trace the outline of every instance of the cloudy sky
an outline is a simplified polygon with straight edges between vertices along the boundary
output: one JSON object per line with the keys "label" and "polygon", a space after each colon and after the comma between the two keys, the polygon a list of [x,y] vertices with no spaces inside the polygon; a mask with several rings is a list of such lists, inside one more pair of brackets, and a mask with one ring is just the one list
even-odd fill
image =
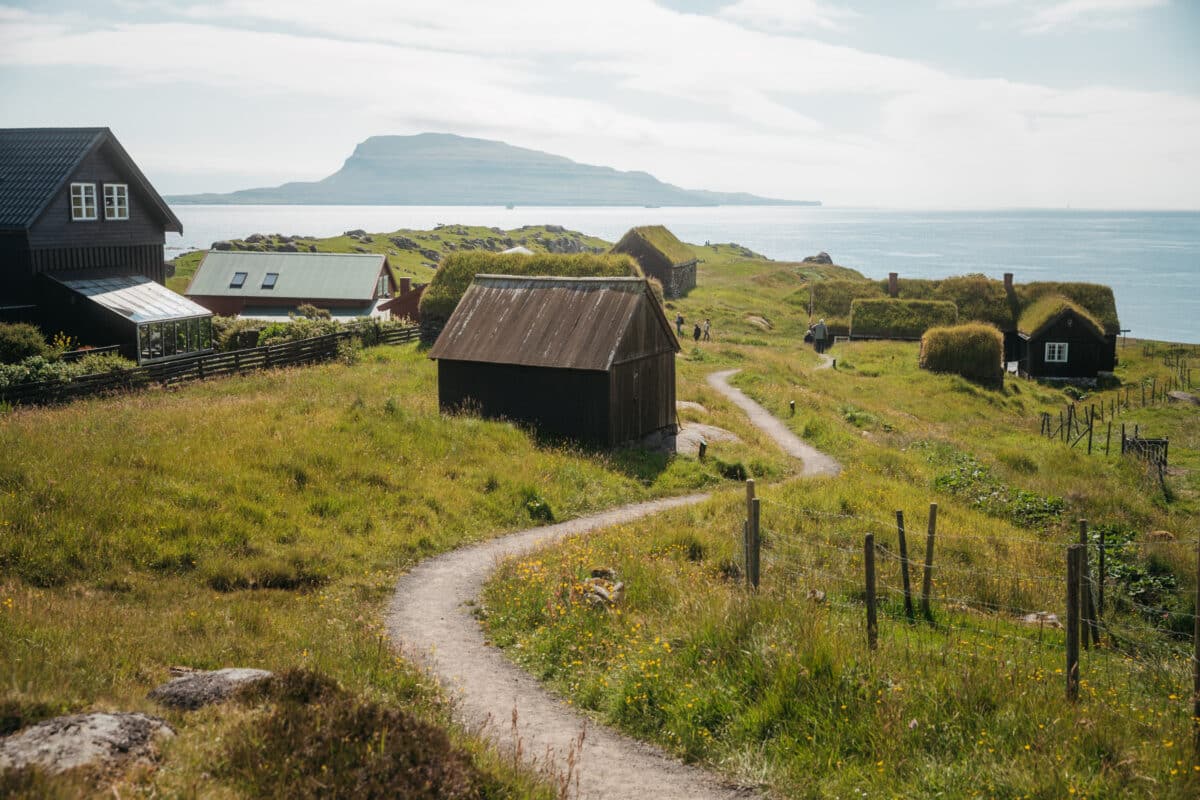
{"label": "cloudy sky", "polygon": [[435,131],[497,139],[590,163],[647,171],[674,184],[855,206],[1200,208],[1200,3],[1193,0],[929,0],[922,2],[799,0],[575,0],[250,0],[200,3],[159,0],[0,0],[0,127],[109,125],[163,193],[226,190],[325,177],[367,136]]}

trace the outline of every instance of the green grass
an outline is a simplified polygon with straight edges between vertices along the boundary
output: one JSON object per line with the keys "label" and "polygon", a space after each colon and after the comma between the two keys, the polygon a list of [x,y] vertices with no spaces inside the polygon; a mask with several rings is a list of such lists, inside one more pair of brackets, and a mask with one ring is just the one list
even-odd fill
{"label": "green grass", "polygon": [[[727,357],[745,368],[734,381],[813,443],[838,457],[847,469],[841,478],[760,486],[765,543],[762,589],[749,595],[737,579],[744,497],[727,491],[706,504],[508,561],[487,588],[483,611],[494,642],[588,713],[730,775],[789,797],[851,796],[860,791],[898,796],[1105,797],[1193,797],[1200,786],[1200,760],[1191,749],[1189,643],[1172,638],[1171,626],[1190,621],[1195,578],[1194,520],[1200,509],[1200,428],[1194,408],[1162,405],[1128,410],[1122,419],[1178,444],[1168,502],[1137,462],[1092,454],[1038,436],[1038,414],[1070,402],[1063,390],[1011,379],[995,390],[918,369],[916,344],[873,342],[837,347],[838,370],[812,370],[812,359],[777,329],[757,333],[765,344],[733,347]],[[1117,638],[1084,655],[1082,700],[1072,705],[1063,697],[1063,633],[1020,624],[1016,610],[1062,612],[1064,552],[1082,516],[1112,531],[1133,532],[1138,544],[1120,551],[1129,572],[1109,586],[1110,625]],[[894,510],[906,511],[910,559],[920,562],[929,503],[940,504],[933,606],[936,626],[905,624],[898,589]],[[861,554],[866,531],[881,543],[881,638],[878,652],[865,648]],[[612,567],[626,584],[626,601],[610,614],[583,603],[577,585],[594,567]],[[1167,369],[1132,345],[1120,351],[1119,379],[1133,384]],[[703,308],[718,305],[731,290],[701,274],[700,287],[685,303]],[[1152,530],[1169,531],[1180,543],[1146,541]],[[1116,397],[1115,389],[1085,399],[1098,404]],[[1157,574],[1171,587],[1152,597]],[[1137,597],[1164,614],[1142,612]]]}
{"label": "green grass", "polygon": [[850,332],[853,336],[867,338],[886,338],[909,339],[919,338],[931,327],[942,325],[953,325],[957,320],[958,312],[954,303],[946,301],[881,299],[856,299],[851,303]]}
{"label": "green grass", "polygon": [[[144,696],[176,665],[210,668],[239,665],[281,670],[304,667],[331,677],[359,700],[395,706],[444,729],[450,717],[440,691],[394,654],[381,629],[382,609],[398,575],[424,558],[469,542],[536,524],[527,501],[535,496],[560,520],[629,501],[724,484],[714,461],[646,456],[633,451],[604,454],[539,440],[513,424],[438,414],[433,364],[412,346],[372,348],[353,366],[335,364],[261,373],[49,409],[14,410],[0,421],[0,622],[0,716],[27,724],[58,713],[108,708],[164,713]],[[137,779],[146,791],[209,796],[237,793],[232,773],[217,768],[230,756],[217,744],[233,734],[243,715],[222,709],[187,715],[165,714],[181,731],[160,768]],[[707,420],[745,434],[745,445],[714,444],[710,451],[725,460],[759,464],[765,473],[785,474],[784,460],[757,455],[764,448],[736,410],[712,401]],[[481,769],[497,770],[514,796],[542,796],[547,784],[536,776],[494,763],[499,758],[468,736],[450,728],[455,745],[470,750]],[[707,388],[682,375],[680,394],[708,400]]]}

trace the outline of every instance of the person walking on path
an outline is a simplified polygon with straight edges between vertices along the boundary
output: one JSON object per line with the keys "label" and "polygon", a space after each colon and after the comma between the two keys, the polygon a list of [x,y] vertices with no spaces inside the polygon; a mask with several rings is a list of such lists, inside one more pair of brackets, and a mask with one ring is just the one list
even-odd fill
{"label": "person walking on path", "polygon": [[677,329],[677,335],[682,336],[683,334],[683,327],[685,320],[681,312],[676,315],[675,321]]}
{"label": "person walking on path", "polygon": [[706,318],[703,325],[703,330],[702,341],[710,341],[710,332],[711,324],[710,319]]}
{"label": "person walking on path", "polygon": [[693,335],[694,341],[699,342],[702,334],[701,327],[699,323],[694,323]]}
{"label": "person walking on path", "polygon": [[820,354],[825,352],[828,332],[826,324],[823,318],[813,327],[814,347],[815,351]]}

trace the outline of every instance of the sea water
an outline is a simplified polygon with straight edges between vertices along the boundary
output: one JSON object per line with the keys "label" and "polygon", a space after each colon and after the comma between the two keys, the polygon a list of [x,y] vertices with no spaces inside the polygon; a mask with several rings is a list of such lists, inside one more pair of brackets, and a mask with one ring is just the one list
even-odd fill
{"label": "sea water", "polygon": [[1113,286],[1121,324],[1133,337],[1200,343],[1200,212],[1044,210],[930,211],[774,206],[677,208],[596,207],[288,206],[179,205],[172,207],[183,223],[184,236],[168,235],[168,255],[209,246],[214,241],[244,237],[256,232],[327,237],[353,229],[384,233],[401,228],[429,229],[439,224],[466,224],[509,229],[527,225],[555,224],[613,241],[635,225],[663,224],[688,243],[735,242],[776,260],[797,260],[826,250],[834,261],[878,280],[895,271],[903,277],[934,278],[981,272],[997,279],[1011,271],[1018,283],[1045,280],[1086,281]]}

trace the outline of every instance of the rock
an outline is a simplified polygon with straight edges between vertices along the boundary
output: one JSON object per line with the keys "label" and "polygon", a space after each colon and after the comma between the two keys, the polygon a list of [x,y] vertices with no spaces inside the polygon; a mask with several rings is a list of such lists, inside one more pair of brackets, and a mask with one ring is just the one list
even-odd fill
{"label": "rock", "polygon": [[1056,614],[1047,612],[1033,612],[1022,617],[1021,621],[1026,624],[1040,627],[1061,628],[1063,627]]}
{"label": "rock", "polygon": [[355,238],[363,237],[367,235],[365,230],[359,229],[352,230],[346,231],[343,235],[348,237]]}
{"label": "rock", "polygon": [[615,582],[616,574],[611,570],[596,570],[606,573],[606,577],[589,577],[583,581],[582,598],[592,606],[605,608],[613,606],[622,601],[624,594],[624,582]]}
{"label": "rock", "polygon": [[1149,532],[1146,536],[1146,542],[1167,542],[1176,541],[1176,537],[1172,532],[1165,530],[1156,530]]}
{"label": "rock", "polygon": [[244,241],[248,243],[252,243],[256,244],[261,243],[268,239],[263,235],[258,233],[254,233],[246,237]]}
{"label": "rock", "polygon": [[286,243],[277,244],[274,248],[275,251],[280,252],[298,252],[298,247],[290,242]]}
{"label": "rock", "polygon": [[[196,671],[183,674],[152,690],[147,696],[165,706],[183,710],[192,710],[225,700],[241,687],[270,678],[273,674],[267,670],[244,668],[229,668],[213,671]],[[178,670],[172,669],[174,675]]]}
{"label": "rock", "polygon": [[772,323],[764,317],[757,315],[747,315],[746,321],[762,330],[771,330],[773,327]]}
{"label": "rock", "polygon": [[314,244],[309,244],[308,247],[308,251],[311,252],[317,252],[317,246]]}
{"label": "rock", "polygon": [[358,253],[369,253],[368,249],[360,246],[354,246],[353,250]]}
{"label": "rock", "polygon": [[834,264],[828,253],[821,251],[817,255],[804,258],[802,263],[830,265]]}
{"label": "rock", "polygon": [[419,243],[409,237],[401,236],[393,236],[388,240],[398,248],[404,250],[420,250],[421,248]]}
{"label": "rock", "polygon": [[217,241],[213,242],[210,249],[220,251],[229,251],[233,249],[232,243],[228,241]]}
{"label": "rock", "polygon": [[702,404],[691,401],[677,401],[676,406],[677,410],[690,410],[698,412],[698,413],[707,414],[708,410]]}
{"label": "rock", "polygon": [[554,233],[561,234],[566,233],[566,229],[560,225],[546,225],[544,228],[546,232],[550,233]]}
{"label": "rock", "polygon": [[422,257],[433,262],[438,262],[441,258],[441,253],[431,249],[421,249],[419,252]]}
{"label": "rock", "polygon": [[596,568],[591,570],[590,577],[595,578],[600,578],[612,581],[616,581],[617,577],[616,571],[610,568]]}
{"label": "rock", "polygon": [[54,773],[90,766],[109,767],[128,761],[155,758],[158,742],[174,735],[173,729],[162,718],[140,713],[92,713],[60,717],[44,721],[0,740],[0,772],[32,766]]}
{"label": "rock", "polygon": [[1169,401],[1189,403],[1195,405],[1200,405],[1200,397],[1190,393],[1182,391],[1172,391],[1167,394]]}
{"label": "rock", "polygon": [[696,423],[682,423],[679,431],[675,437],[675,450],[676,454],[698,457],[699,443],[703,441],[709,444],[720,441],[735,442],[741,441],[737,435],[727,430],[715,426]]}
{"label": "rock", "polygon": [[371,243],[375,240],[369,235],[363,235],[360,240],[366,243]]}

